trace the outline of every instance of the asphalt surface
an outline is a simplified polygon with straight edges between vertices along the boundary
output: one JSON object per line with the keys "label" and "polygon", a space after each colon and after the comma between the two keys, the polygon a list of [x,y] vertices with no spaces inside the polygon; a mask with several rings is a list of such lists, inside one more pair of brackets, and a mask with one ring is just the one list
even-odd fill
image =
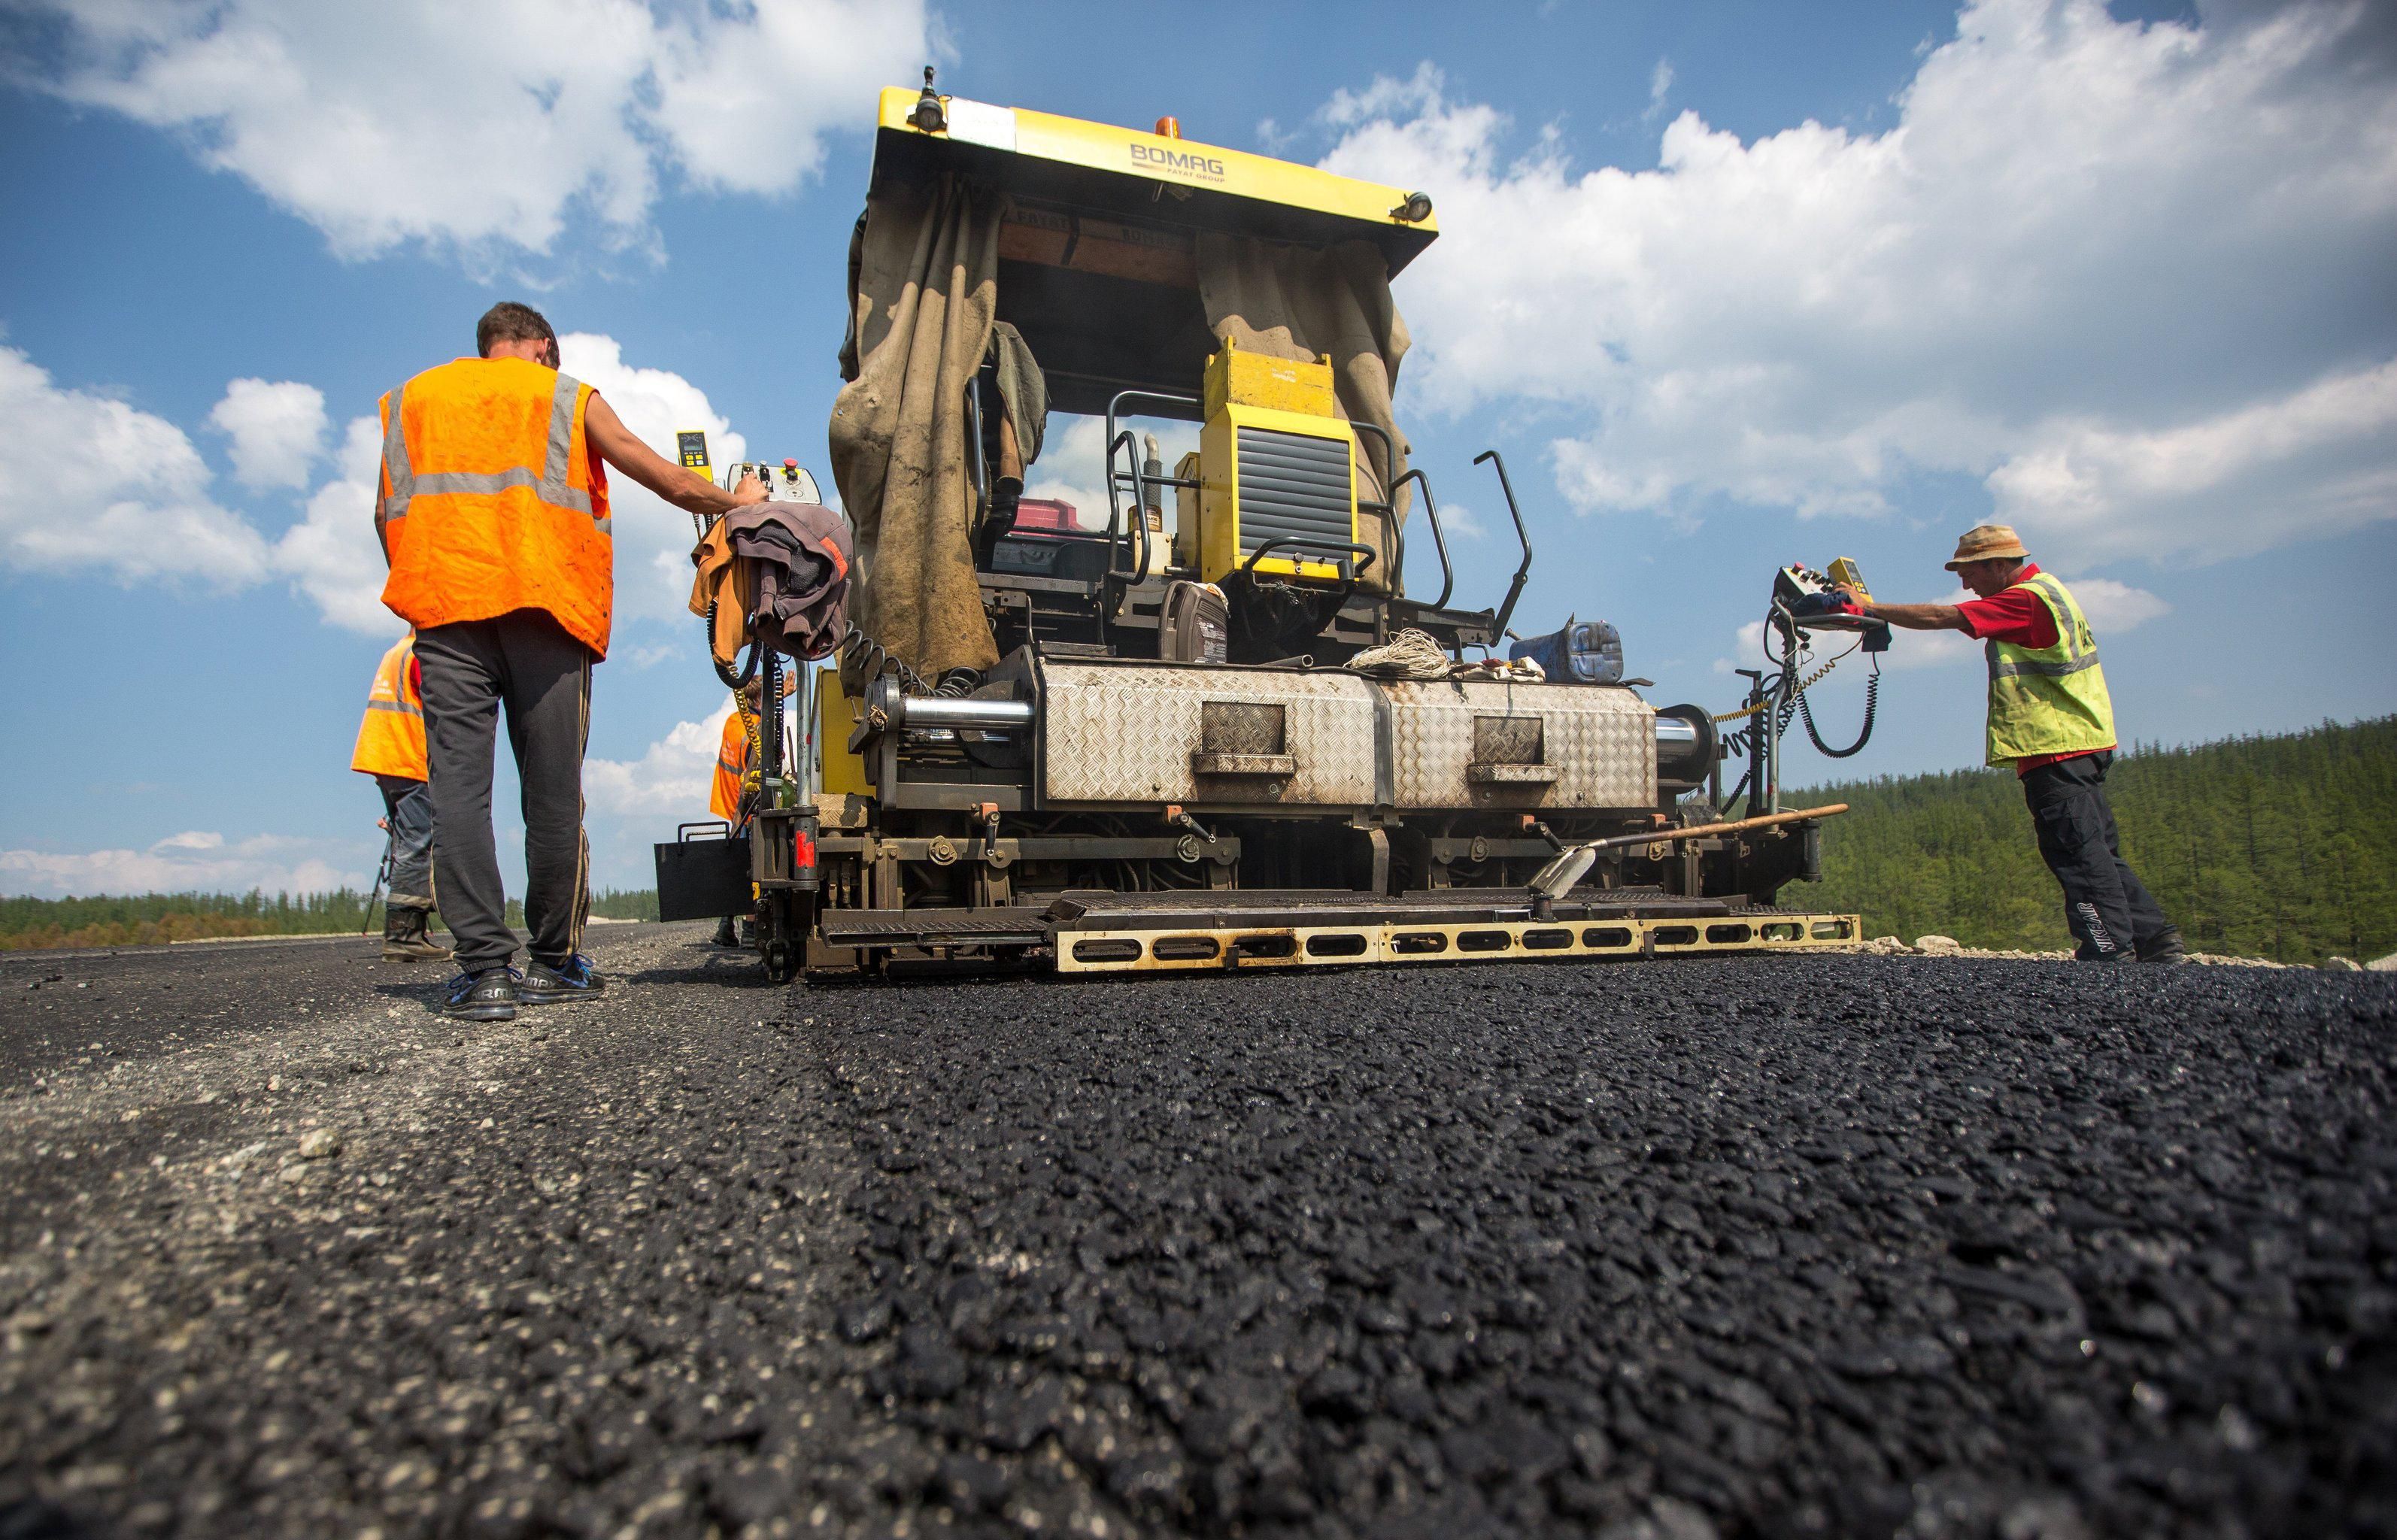
{"label": "asphalt surface", "polygon": [[705,926],[600,931],[608,998],[462,1031],[431,1012],[435,971],[376,962],[371,944],[315,942],[0,957],[0,1535],[1228,1534],[1998,1537],[2397,1534],[2397,980],[2373,975],[1855,956],[1091,982],[1026,980],[785,992],[702,945]]}

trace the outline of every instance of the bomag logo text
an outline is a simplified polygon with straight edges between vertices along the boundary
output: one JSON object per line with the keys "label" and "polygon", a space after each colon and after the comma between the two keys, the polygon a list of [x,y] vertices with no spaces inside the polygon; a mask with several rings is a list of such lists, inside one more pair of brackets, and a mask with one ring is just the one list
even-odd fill
{"label": "bomag logo text", "polygon": [[1225,166],[1223,160],[1199,154],[1177,151],[1156,146],[1134,144],[1130,147],[1132,158],[1135,165],[1185,176],[1219,181],[1225,176]]}

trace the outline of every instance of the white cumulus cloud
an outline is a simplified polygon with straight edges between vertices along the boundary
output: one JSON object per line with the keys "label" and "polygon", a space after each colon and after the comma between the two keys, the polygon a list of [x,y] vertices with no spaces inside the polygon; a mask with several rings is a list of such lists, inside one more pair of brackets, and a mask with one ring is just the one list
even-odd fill
{"label": "white cumulus cloud", "polygon": [[231,382],[224,396],[210,412],[208,424],[230,438],[230,455],[237,481],[253,489],[306,487],[315,462],[320,456],[328,423],[323,394],[317,387],[301,382],[244,378]]}
{"label": "white cumulus cloud", "polygon": [[683,721],[649,747],[640,758],[631,760],[586,759],[583,770],[584,796],[593,812],[623,815],[678,815],[687,819],[704,818],[724,723],[732,711],[729,690],[715,712],[702,721]]}
{"label": "white cumulus cloud", "polygon": [[55,852],[21,849],[0,850],[0,892],[38,897],[88,896],[154,892],[319,892],[347,887],[362,891],[371,885],[378,851],[366,842],[265,835],[231,842],[214,831],[187,831],[158,841],[144,850],[120,849],[76,852]]}
{"label": "white cumulus cloud", "polygon": [[327,623],[367,635],[395,636],[405,626],[382,603],[381,596],[388,570],[373,529],[372,514],[379,489],[382,442],[379,414],[355,418],[347,425],[333,475],[311,492],[301,519],[285,530],[275,546],[275,567],[316,609]]}
{"label": "white cumulus cloud", "polygon": [[[285,579],[332,624],[375,636],[395,635],[402,626],[380,600],[387,571],[371,523],[382,447],[379,417],[371,412],[348,421],[329,472],[309,490],[300,518],[270,536],[254,512],[224,506],[210,493],[211,473],[185,431],[164,419],[96,394],[61,388],[20,352],[0,346],[0,568],[48,571],[98,569],[125,581],[193,579],[236,590]],[[747,444],[697,386],[673,371],[627,364],[616,341],[603,335],[572,332],[560,340],[564,369],[598,388],[630,429],[671,460],[677,430],[703,428],[719,464],[744,458]],[[693,536],[690,516],[621,474],[610,476],[618,618],[695,621],[686,614]],[[281,474],[303,443],[321,442],[325,429],[322,394],[311,385],[236,380],[208,420],[234,436],[237,471],[246,447],[277,475],[236,476],[274,490],[306,487]]]}
{"label": "white cumulus cloud", "polygon": [[1416,401],[1446,411],[1528,397],[1564,428],[1552,449],[1560,489],[1584,511],[1645,510],[1686,522],[1727,503],[1822,514],[1885,515],[1905,477],[1925,470],[1982,476],[2028,536],[2073,565],[2130,554],[2200,559],[2317,535],[2396,513],[2397,443],[2388,409],[2397,330],[2387,272],[2397,240],[2397,34],[2384,7],[2316,0],[2272,7],[2204,7],[2203,24],[2117,22],[2097,0],[1974,0],[1900,96],[1897,125],[1875,135],[1808,123],[1748,141],[1685,110],[1667,127],[1654,169],[1576,168],[1549,132],[1510,159],[1506,116],[1484,104],[1451,100],[1436,69],[1335,95],[1319,118],[1340,135],[1327,167],[1434,193],[1444,233],[1400,286],[1417,345],[1408,367]]}
{"label": "white cumulus cloud", "polygon": [[874,88],[904,81],[929,47],[921,0],[757,0],[754,5],[644,4],[639,0],[395,0],[367,7],[310,0],[147,0],[107,4],[32,0],[57,20],[60,55],[16,60],[17,73],[65,96],[178,134],[205,166],[233,173],[323,232],[339,253],[367,257],[412,240],[462,251],[547,250],[578,214],[623,243],[640,239],[667,160],[702,184],[768,194],[786,192],[819,163],[827,128],[869,126]]}
{"label": "white cumulus cloud", "polygon": [[[706,431],[712,462],[720,468],[747,458],[747,442],[712,405],[703,390],[676,372],[627,364],[615,339],[579,331],[559,339],[563,371],[596,387],[629,430],[671,462],[676,459],[677,431],[694,429]],[[689,556],[696,539],[690,514],[667,503],[620,472],[609,475],[615,557],[615,600],[617,620],[681,618],[697,632],[701,624],[687,609],[693,570]],[[822,486],[831,485],[828,464],[810,465]]]}
{"label": "white cumulus cloud", "polygon": [[266,574],[272,558],[267,544],[242,517],[208,496],[211,473],[186,434],[164,419],[103,395],[59,387],[20,351],[0,346],[0,566],[35,572],[95,567],[125,580],[191,580],[234,588],[254,583]]}

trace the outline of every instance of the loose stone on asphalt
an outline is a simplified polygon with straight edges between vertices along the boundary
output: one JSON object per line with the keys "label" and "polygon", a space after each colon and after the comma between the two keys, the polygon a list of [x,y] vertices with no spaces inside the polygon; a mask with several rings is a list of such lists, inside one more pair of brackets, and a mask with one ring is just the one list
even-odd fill
{"label": "loose stone on asphalt", "polygon": [[2397,1533],[2397,1129],[2390,1078],[2397,984],[2383,974],[1851,956],[1066,982],[1015,980],[784,992],[703,944],[703,925],[607,931],[608,996],[461,1034],[432,1011],[439,980],[341,941],[0,959],[0,1533],[229,1535],[1144,1534],[2052,1537]]}

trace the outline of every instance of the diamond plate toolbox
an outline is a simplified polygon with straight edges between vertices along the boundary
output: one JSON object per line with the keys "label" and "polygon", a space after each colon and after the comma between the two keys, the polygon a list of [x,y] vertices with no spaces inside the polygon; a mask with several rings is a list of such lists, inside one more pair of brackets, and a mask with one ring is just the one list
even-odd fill
{"label": "diamond plate toolbox", "polygon": [[1654,807],[1656,797],[1654,709],[1629,690],[1600,687],[1485,682],[1396,681],[1379,686],[1390,702],[1392,805],[1399,809],[1533,808],[1626,809]]}
{"label": "diamond plate toolbox", "polygon": [[1373,684],[1355,675],[1046,660],[1040,661],[1042,797],[1047,804],[1182,802],[1195,806],[1235,804],[1366,808],[1375,801],[1377,700]]}

